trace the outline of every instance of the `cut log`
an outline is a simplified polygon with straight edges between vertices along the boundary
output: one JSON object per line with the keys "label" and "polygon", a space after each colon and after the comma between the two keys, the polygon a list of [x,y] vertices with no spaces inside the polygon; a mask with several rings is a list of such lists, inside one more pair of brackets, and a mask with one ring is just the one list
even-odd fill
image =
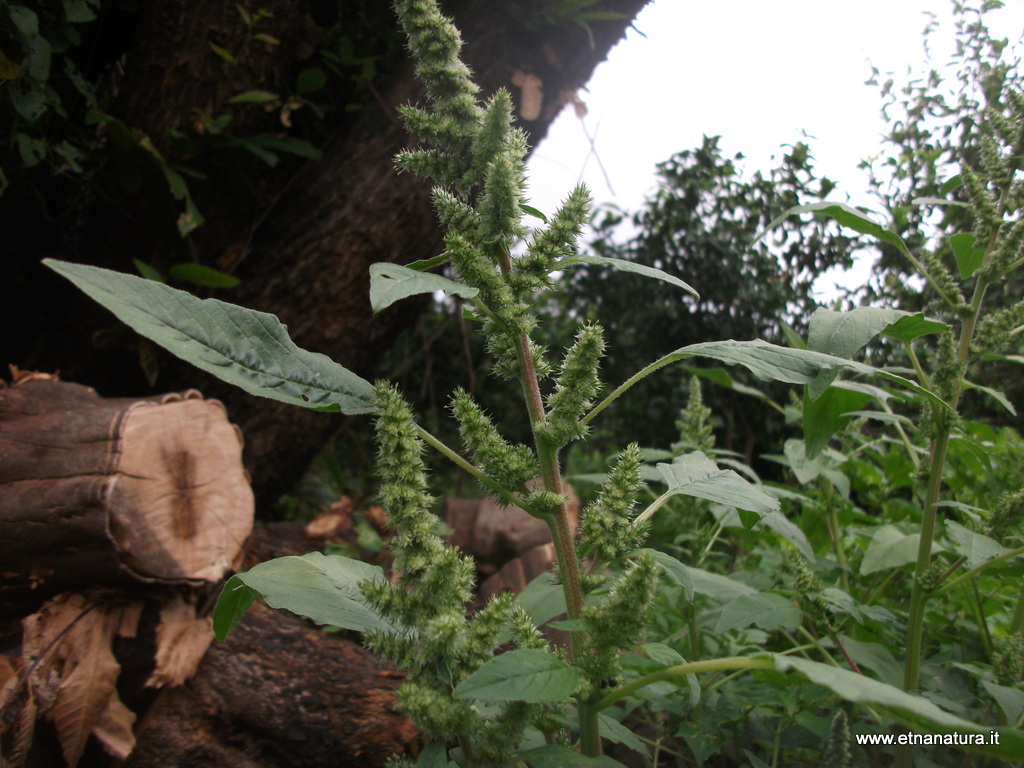
{"label": "cut log", "polygon": [[223,406],[192,391],[149,399],[102,399],[93,389],[39,375],[23,375],[0,392],[0,621],[27,615],[58,592],[90,586],[122,586],[133,583],[198,585],[218,581],[240,562],[245,542],[253,529],[254,499],[241,460],[242,439],[239,430],[228,422]]}
{"label": "cut log", "polygon": [[276,612],[257,602],[224,643],[213,644],[194,677],[183,686],[165,690],[137,730],[137,744],[123,768],[164,768],[169,765],[229,768],[319,768],[323,766],[350,766],[354,768],[381,768],[391,755],[406,753],[418,734],[411,722],[395,710],[395,690],[405,676],[382,664],[357,644],[341,636],[313,628],[296,617]]}

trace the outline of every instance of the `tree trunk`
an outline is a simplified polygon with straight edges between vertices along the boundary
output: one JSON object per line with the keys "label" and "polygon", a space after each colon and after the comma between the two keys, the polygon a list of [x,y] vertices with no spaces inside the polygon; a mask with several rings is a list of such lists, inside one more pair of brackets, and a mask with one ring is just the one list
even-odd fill
{"label": "tree trunk", "polygon": [[[167,180],[152,169],[131,168],[147,183],[131,195],[98,177],[91,187],[70,189],[40,173],[13,178],[0,219],[9,256],[0,292],[0,347],[20,366],[63,371],[66,377],[93,385],[108,397],[152,392],[154,374],[161,389],[195,387],[223,401],[246,436],[245,460],[261,505],[291,486],[339,423],[338,418],[249,397],[169,359],[120,329],[109,317],[37,264],[46,255],[132,271],[135,258],[160,268],[194,258],[240,277],[240,288],[216,292],[219,297],[280,316],[299,346],[327,354],[367,378],[394,335],[423,306],[412,301],[373,317],[367,298],[368,266],[375,261],[407,262],[436,255],[442,244],[426,185],[393,171],[392,157],[409,142],[394,113],[396,106],[421,99],[421,89],[408,64],[380,55],[381,75],[372,82],[369,95],[350,116],[339,111],[322,140],[323,159],[301,165],[282,161],[274,170],[234,155],[228,172],[212,162],[204,180],[189,177],[189,187],[207,222],[184,241],[174,231],[180,204],[167,195]],[[283,113],[227,103],[235,93],[261,88],[287,95],[315,47],[318,34],[310,10],[329,28],[332,3],[300,3],[272,0],[260,4],[273,14],[259,30],[275,37],[279,44],[257,47],[233,6],[215,0],[153,0],[135,17],[113,114],[171,158],[170,132],[200,142],[203,115],[231,114],[234,135],[282,130]],[[584,83],[647,0],[606,0],[594,9],[622,14],[616,19],[589,22],[588,30],[568,19],[550,23],[543,14],[562,0],[517,3],[445,2],[467,40],[465,55],[487,93],[501,86],[530,98],[521,113],[523,128],[538,142],[559,110]],[[338,1],[338,22],[353,41],[395,34],[385,2]],[[249,51],[230,66],[211,50],[211,43],[234,52]]]}
{"label": "tree trunk", "polygon": [[238,429],[227,421],[223,406],[192,391],[146,400],[104,400],[89,388],[32,373],[0,391],[0,563],[0,621],[19,619],[55,593],[71,588],[149,584],[198,585],[217,582],[238,565],[253,524],[253,496],[241,463],[241,438]]}

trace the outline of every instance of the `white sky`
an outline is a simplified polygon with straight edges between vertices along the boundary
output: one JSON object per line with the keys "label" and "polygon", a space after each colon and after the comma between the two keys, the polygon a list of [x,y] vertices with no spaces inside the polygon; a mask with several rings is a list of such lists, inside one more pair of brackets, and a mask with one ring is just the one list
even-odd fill
{"label": "white sky", "polygon": [[[944,63],[954,40],[950,0],[859,0],[856,4],[824,0],[654,0],[637,18],[634,25],[646,38],[631,29],[580,94],[590,110],[582,125],[571,108],[566,108],[531,157],[528,196],[533,206],[550,213],[579,180],[588,184],[597,203],[612,202],[632,213],[655,188],[655,165],[677,152],[699,146],[702,134],[723,136],[720,145],[727,156],[743,152],[745,175],[767,167],[783,145],[802,140],[809,142],[817,171],[840,183],[831,198],[870,206],[864,174],[856,167],[861,160],[878,153],[883,129],[878,88],[865,85],[873,64],[903,83],[909,66],[917,73],[925,71],[923,33],[929,9],[937,14],[941,29],[932,37],[934,61]],[[1024,27],[1024,0],[1006,0],[1006,8],[985,14],[995,35],[1020,41]],[[607,179],[593,156],[586,132],[592,137]]]}

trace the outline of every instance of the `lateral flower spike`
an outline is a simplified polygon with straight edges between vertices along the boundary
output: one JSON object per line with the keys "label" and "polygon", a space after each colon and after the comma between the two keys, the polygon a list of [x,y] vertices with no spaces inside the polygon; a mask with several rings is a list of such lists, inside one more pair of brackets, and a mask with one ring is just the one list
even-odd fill
{"label": "lateral flower spike", "polygon": [[633,442],[619,456],[597,498],[585,508],[580,523],[582,540],[589,543],[592,553],[606,563],[620,562],[630,552],[641,546],[646,538],[648,526],[646,522],[639,525],[632,524],[641,479],[640,470],[642,458],[639,446]]}
{"label": "lateral flower spike", "polygon": [[549,412],[547,422],[543,425],[542,433],[552,444],[560,446],[585,435],[587,429],[580,421],[590,405],[599,388],[597,373],[600,360],[604,349],[603,330],[599,325],[589,324],[580,328],[574,344],[566,353],[554,390],[547,400]]}
{"label": "lateral flower spike", "polygon": [[526,482],[539,474],[539,466],[531,449],[523,444],[512,445],[502,437],[491,420],[465,390],[460,388],[453,396],[451,408],[459,424],[460,435],[471,455],[486,473],[511,490],[519,490]]}

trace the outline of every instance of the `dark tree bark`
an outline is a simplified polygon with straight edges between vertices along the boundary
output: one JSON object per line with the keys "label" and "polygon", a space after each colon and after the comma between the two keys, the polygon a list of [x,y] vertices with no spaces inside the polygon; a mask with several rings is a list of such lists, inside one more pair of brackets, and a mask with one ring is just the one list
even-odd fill
{"label": "dark tree bark", "polygon": [[[129,195],[102,174],[84,188],[37,175],[11,176],[12,187],[0,200],[4,276],[0,290],[0,346],[6,361],[27,369],[60,370],[63,377],[96,387],[103,396],[134,396],[192,386],[223,401],[246,437],[246,460],[260,507],[291,486],[339,423],[339,418],[256,399],[223,386],[143,343],[38,264],[47,255],[131,272],[136,258],[160,268],[192,258],[240,277],[240,288],[213,292],[217,297],[278,315],[300,346],[327,354],[367,378],[394,335],[412,319],[420,306],[413,301],[373,317],[367,300],[369,264],[379,261],[408,262],[437,254],[442,240],[424,183],[393,171],[392,156],[410,141],[395,116],[395,106],[422,98],[410,65],[380,44],[380,72],[360,109],[347,116],[342,110],[310,131],[324,151],[320,162],[283,162],[271,170],[244,152],[230,156],[230,169],[218,173],[216,161],[205,180],[189,178],[190,189],[207,222],[184,242],[174,228],[181,205],[167,194],[167,181],[154,168],[134,168],[142,177],[139,190]],[[388,4],[373,0],[301,3],[273,0],[259,3],[274,14],[258,29],[276,37],[279,44],[266,45],[250,39],[234,5],[216,0],[152,0],[111,41],[98,32],[96,46],[115,59],[118,44],[126,48],[123,80],[116,82],[113,63],[93,74],[118,90],[110,113],[125,125],[143,132],[163,154],[172,155],[171,131],[198,140],[202,114],[213,116],[231,110],[233,135],[283,130],[279,113],[225,103],[233,95],[258,88],[287,94],[317,45],[317,25],[342,25],[352,40],[396,38]],[[521,122],[535,144],[553,119],[619,38],[646,0],[606,0],[594,9],[622,14],[614,20],[591,22],[589,31],[571,22],[543,24],[541,11],[558,5],[559,0],[536,0],[514,4],[454,0],[443,5],[463,31],[466,58],[487,93],[506,86],[517,99],[526,74],[544,89],[536,119]],[[224,50],[248,52],[233,65],[211,52],[211,42]],[[156,383],[147,382],[140,360],[160,366]]]}

